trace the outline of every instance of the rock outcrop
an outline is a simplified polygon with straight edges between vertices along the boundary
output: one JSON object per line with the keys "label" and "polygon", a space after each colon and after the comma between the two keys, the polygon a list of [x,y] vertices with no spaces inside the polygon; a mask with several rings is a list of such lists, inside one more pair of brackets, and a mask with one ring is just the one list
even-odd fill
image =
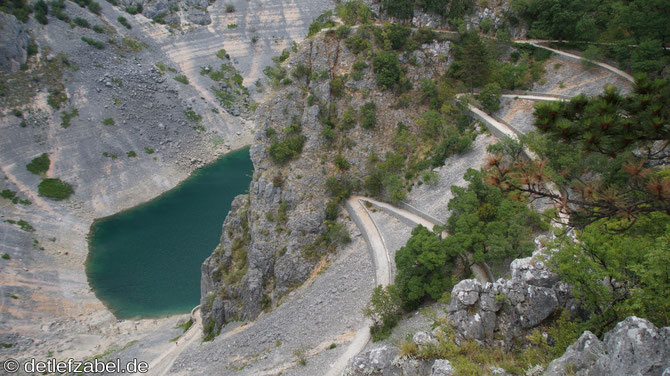
{"label": "rock outcrop", "polygon": [[472,339],[488,344],[493,344],[494,336],[502,338],[505,345],[509,346],[514,338],[521,338],[531,329],[537,326],[550,317],[560,308],[566,308],[573,312],[577,309],[577,304],[571,297],[569,287],[564,283],[540,261],[540,255],[514,260],[511,264],[511,280],[500,279],[493,283],[482,284],[474,279],[460,281],[453,289],[451,302],[447,307],[447,318],[454,326],[458,334],[467,339]]}
{"label": "rock outcrop", "polygon": [[606,333],[602,342],[590,332],[585,332],[573,345],[569,346],[563,356],[551,362],[544,374],[546,376],[583,375],[603,376],[608,375],[614,376],[635,375],[646,376],[670,374],[670,327],[658,328],[645,319],[632,316],[620,322],[610,331]]}
{"label": "rock outcrop", "polygon": [[[258,130],[250,154],[255,170],[247,199],[247,210],[239,201],[224,225],[220,246],[205,262],[202,269],[202,313],[207,329],[218,330],[227,321],[255,318],[264,308],[270,308],[309,277],[317,263],[332,246],[327,237],[330,222],[326,223],[326,206],[330,199],[325,184],[330,177],[351,185],[362,180],[370,173],[371,165],[368,160],[371,153],[382,156],[392,149],[387,136],[396,130],[398,123],[416,124],[410,112],[392,107],[396,94],[379,89],[368,65],[360,78],[347,81],[348,95],[331,95],[331,79],[350,70],[358,58],[335,33],[321,33],[302,44],[279,68],[289,79],[281,79],[280,88],[257,111]],[[368,102],[375,103],[376,125],[370,131],[357,124],[339,134],[341,146],[329,144],[324,134],[324,117],[338,118],[349,106],[356,112]],[[434,50],[449,51],[448,44],[426,44],[415,53],[426,64],[420,67],[408,66],[406,75],[410,81],[420,79],[419,70],[442,74],[447,70],[448,62],[433,57]],[[282,143],[291,133],[304,140],[301,153],[285,161],[272,161],[270,147]],[[349,166],[345,173],[333,162],[338,155],[345,155]],[[241,227],[240,223],[246,223],[246,230]]]}
{"label": "rock outcrop", "polygon": [[29,43],[29,39],[23,24],[12,15],[0,11],[0,70],[11,72],[17,71],[22,64],[26,63],[27,57],[27,48]]}

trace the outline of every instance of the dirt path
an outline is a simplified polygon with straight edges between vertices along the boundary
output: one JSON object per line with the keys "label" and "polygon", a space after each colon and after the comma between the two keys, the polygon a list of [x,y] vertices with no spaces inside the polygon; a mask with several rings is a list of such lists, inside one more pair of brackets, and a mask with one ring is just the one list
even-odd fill
{"label": "dirt path", "polygon": [[156,357],[149,365],[149,372],[144,374],[140,373],[136,373],[134,376],[161,376],[167,374],[172,365],[178,356],[182,353],[184,349],[190,346],[197,341],[201,337],[202,329],[202,325],[200,313],[200,306],[196,306],[191,312],[191,318],[194,322],[189,329],[173,344],[171,342],[164,346],[165,348],[160,356]]}

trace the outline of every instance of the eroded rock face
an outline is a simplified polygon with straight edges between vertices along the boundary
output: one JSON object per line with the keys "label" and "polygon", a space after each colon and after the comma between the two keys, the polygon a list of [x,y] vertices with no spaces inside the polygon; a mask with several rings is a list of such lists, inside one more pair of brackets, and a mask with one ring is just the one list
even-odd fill
{"label": "eroded rock face", "polygon": [[615,328],[605,334],[603,342],[587,331],[572,345],[568,347],[564,355],[551,362],[544,374],[546,376],[562,376],[570,374],[583,375],[611,375],[615,376],[634,375],[650,376],[670,373],[670,327],[656,328],[650,321],[632,316],[618,323]]}
{"label": "eroded rock face", "polygon": [[[367,162],[370,154],[384,155],[392,148],[386,136],[395,130],[399,121],[413,123],[406,110],[393,108],[392,94],[377,87],[370,67],[366,68],[360,81],[371,89],[367,95],[331,96],[331,74],[351,71],[357,58],[339,37],[322,33],[300,45],[281,66],[295,80],[290,84],[282,84],[279,91],[267,99],[256,112],[257,132],[249,153],[255,169],[244,209],[241,202],[236,203],[224,225],[220,245],[203,266],[201,300],[205,329],[213,329],[210,320],[215,321],[215,331],[230,320],[254,319],[264,308],[270,308],[282,297],[304,282],[311,274],[318,261],[332,246],[324,235],[328,230],[325,210],[330,198],[326,185],[328,178],[345,179],[332,161],[341,152],[325,144],[329,141],[324,135],[324,115],[335,108],[339,117],[350,105],[355,112],[368,102],[376,104],[377,124],[373,130],[367,130],[358,124],[347,131],[346,159],[350,164],[346,179],[363,180],[370,172],[371,165]],[[276,146],[297,128],[304,139],[302,151],[288,161],[273,161],[270,151],[272,144]],[[425,59],[427,68],[439,75],[447,71],[448,61]],[[428,44],[422,52],[426,57],[434,46]],[[343,222],[347,219],[340,213],[339,220]],[[411,82],[414,75],[407,73]]]}
{"label": "eroded rock face", "polygon": [[390,376],[403,375],[402,370],[393,365],[394,360],[398,355],[398,348],[391,346],[384,346],[360,354],[354,357],[347,368],[342,374],[346,376],[352,376],[375,375]]}
{"label": "eroded rock face", "polygon": [[27,48],[29,43],[29,39],[26,33],[24,25],[12,15],[0,11],[0,69],[4,71],[13,72],[18,70],[22,64],[26,63],[27,57]]}
{"label": "eroded rock face", "polygon": [[530,257],[516,260],[511,263],[511,280],[500,279],[496,282],[483,284],[473,279],[460,281],[452,290],[452,299],[447,308],[448,314],[447,318],[453,323],[458,333],[465,338],[478,340],[491,345],[495,332],[499,332],[508,344],[512,338],[518,337],[530,329],[534,328],[552,315],[558,307],[570,306],[574,304],[567,286],[559,282],[558,276],[547,268],[540,260],[540,254]]}

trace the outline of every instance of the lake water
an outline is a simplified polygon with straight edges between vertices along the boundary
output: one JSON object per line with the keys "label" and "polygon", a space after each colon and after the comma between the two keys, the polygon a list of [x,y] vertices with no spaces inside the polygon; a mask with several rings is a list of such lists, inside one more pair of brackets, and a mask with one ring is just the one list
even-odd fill
{"label": "lake water", "polygon": [[89,281],[96,294],[118,318],[151,317],[187,312],[199,303],[201,264],[212,252],[218,243],[222,229],[222,224],[235,196],[246,192],[250,184],[253,167],[249,155],[249,149],[245,148],[228,154],[215,162],[197,171],[180,185],[149,202],[112,216],[95,221],[91,229],[86,269]]}

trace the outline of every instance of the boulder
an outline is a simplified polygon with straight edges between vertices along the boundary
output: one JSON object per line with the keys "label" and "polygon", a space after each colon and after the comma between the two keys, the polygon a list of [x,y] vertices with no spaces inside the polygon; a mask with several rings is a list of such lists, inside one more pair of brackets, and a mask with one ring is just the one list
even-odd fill
{"label": "boulder", "polygon": [[342,374],[346,376],[371,375],[381,375],[385,376],[402,375],[402,371],[393,365],[393,361],[398,355],[398,349],[389,345],[373,349],[355,356],[350,362],[348,366]]}
{"label": "boulder", "polygon": [[11,72],[17,71],[22,64],[26,63],[27,59],[27,48],[29,43],[29,39],[25,29],[24,24],[19,21],[12,15],[0,11],[0,69],[4,71]]}
{"label": "boulder", "polygon": [[451,364],[449,360],[441,359],[437,359],[432,366],[430,376],[451,376],[455,375],[455,369]]}
{"label": "boulder", "polygon": [[544,373],[545,376],[564,376],[568,372],[573,372],[578,375],[593,367],[596,361],[601,354],[605,353],[605,345],[593,334],[589,331],[585,331],[582,335],[575,343],[569,346],[561,357],[551,362]]}
{"label": "boulder", "polygon": [[544,374],[546,376],[563,376],[568,374],[602,376],[609,375],[614,376],[637,375],[642,376],[665,375],[670,367],[670,327],[658,329],[650,322],[632,315],[619,323],[610,331],[606,333],[602,342],[591,333],[587,331],[572,345],[567,349],[563,356],[551,362]]}

